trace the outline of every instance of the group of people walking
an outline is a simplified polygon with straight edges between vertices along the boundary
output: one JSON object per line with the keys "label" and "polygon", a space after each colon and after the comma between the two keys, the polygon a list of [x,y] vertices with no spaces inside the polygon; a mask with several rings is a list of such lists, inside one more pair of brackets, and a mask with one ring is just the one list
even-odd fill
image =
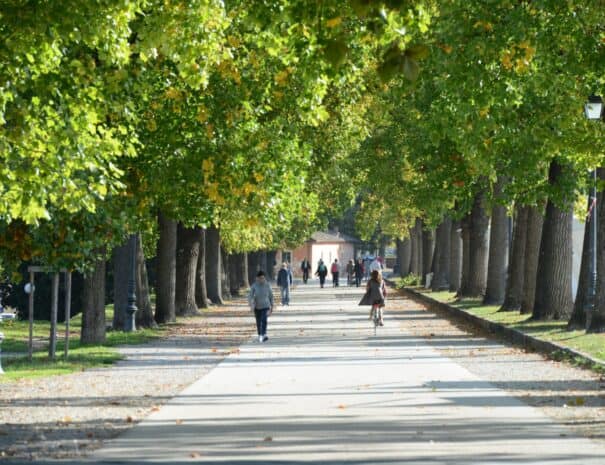
{"label": "group of people walking", "polygon": [[[350,260],[346,265],[347,279],[347,284],[351,286],[354,279],[356,287],[360,286],[365,272],[369,271],[370,275],[366,285],[366,291],[359,305],[371,305],[370,318],[371,320],[375,312],[379,312],[379,325],[383,325],[383,312],[386,296],[386,288],[382,279],[382,265],[378,259],[374,259],[369,265],[368,271],[362,259],[358,257],[357,261]],[[268,340],[267,331],[268,317],[272,314],[274,306],[273,292],[270,284],[267,280],[263,270],[257,272],[256,281],[251,285],[248,297],[250,308],[255,314],[258,338],[259,342],[264,342]],[[290,289],[293,283],[292,271],[288,263],[283,262],[277,276],[277,284],[280,289],[282,306],[289,306],[290,300]],[[325,280],[328,273],[328,266],[320,258],[315,274],[319,279],[321,289],[325,284]],[[340,267],[336,258],[330,268],[334,288],[339,286]],[[303,282],[307,284],[312,267],[306,257],[301,263]]]}

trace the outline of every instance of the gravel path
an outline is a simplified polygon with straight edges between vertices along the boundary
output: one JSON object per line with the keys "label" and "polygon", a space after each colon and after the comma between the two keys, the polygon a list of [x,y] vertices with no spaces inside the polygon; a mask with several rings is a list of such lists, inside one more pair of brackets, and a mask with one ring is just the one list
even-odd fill
{"label": "gravel path", "polygon": [[475,374],[495,385],[510,392],[527,404],[540,408],[544,413],[559,422],[567,425],[578,434],[605,442],[605,377],[586,369],[574,367],[568,363],[551,360],[540,354],[527,352],[498,342],[489,336],[468,325],[455,321],[446,313],[418,302],[399,296],[395,300],[397,308],[405,312],[409,319],[402,327],[413,334],[423,336],[431,345]]}
{"label": "gravel path", "polygon": [[83,455],[100,446],[105,439],[114,437],[132,426],[184,388],[208,372],[229,354],[238,350],[239,345],[250,337],[254,329],[253,320],[244,302],[234,302],[226,306],[213,308],[200,317],[181,319],[171,329],[168,337],[145,345],[120,348],[120,352],[127,358],[110,367],[94,369],[63,376],[57,376],[0,384],[0,461],[10,459],[64,458]]}

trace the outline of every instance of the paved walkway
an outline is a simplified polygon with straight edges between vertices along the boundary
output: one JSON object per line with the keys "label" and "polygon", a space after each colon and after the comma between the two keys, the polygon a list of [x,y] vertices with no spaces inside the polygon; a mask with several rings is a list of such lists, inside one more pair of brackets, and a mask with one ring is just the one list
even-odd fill
{"label": "paved walkway", "polygon": [[356,306],[362,292],[354,288],[319,288],[315,284],[298,287],[293,293],[291,306],[277,311],[271,318],[268,343],[250,342],[138,425],[96,452],[89,460],[95,463],[183,463],[194,462],[224,464],[407,464],[440,465],[496,464],[603,465],[605,461],[605,445],[581,438],[492,384],[480,378],[427,344],[424,339],[405,332],[406,311],[387,312],[386,324],[375,336],[365,308]]}

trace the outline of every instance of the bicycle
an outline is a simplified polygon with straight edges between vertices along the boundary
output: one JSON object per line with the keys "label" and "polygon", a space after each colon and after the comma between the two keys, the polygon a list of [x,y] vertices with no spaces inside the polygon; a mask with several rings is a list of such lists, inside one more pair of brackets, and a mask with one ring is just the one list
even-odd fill
{"label": "bicycle", "polygon": [[372,307],[371,311],[372,315],[372,319],[374,326],[374,334],[376,337],[377,333],[377,327],[380,326],[384,326],[381,322],[382,318],[382,309],[379,304],[373,304]]}

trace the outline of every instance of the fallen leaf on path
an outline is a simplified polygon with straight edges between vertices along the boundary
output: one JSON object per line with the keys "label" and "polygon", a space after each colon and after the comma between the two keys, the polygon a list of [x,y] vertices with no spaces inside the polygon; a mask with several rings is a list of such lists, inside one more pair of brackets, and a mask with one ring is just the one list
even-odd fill
{"label": "fallen leaf on path", "polygon": [[174,422],[178,425],[181,425],[183,422],[183,420],[179,419],[178,419]]}
{"label": "fallen leaf on path", "polygon": [[346,409],[346,406],[342,404],[341,404],[336,408],[341,409]]}
{"label": "fallen leaf on path", "polygon": [[264,438],[263,441],[265,442],[269,442],[273,440],[274,439],[270,436],[268,436]]}
{"label": "fallen leaf on path", "polygon": [[156,412],[160,410],[160,407],[156,405],[152,406],[151,410],[152,412]]}
{"label": "fallen leaf on path", "polygon": [[132,416],[127,416],[126,418],[126,422],[129,423],[133,423],[134,420]]}

